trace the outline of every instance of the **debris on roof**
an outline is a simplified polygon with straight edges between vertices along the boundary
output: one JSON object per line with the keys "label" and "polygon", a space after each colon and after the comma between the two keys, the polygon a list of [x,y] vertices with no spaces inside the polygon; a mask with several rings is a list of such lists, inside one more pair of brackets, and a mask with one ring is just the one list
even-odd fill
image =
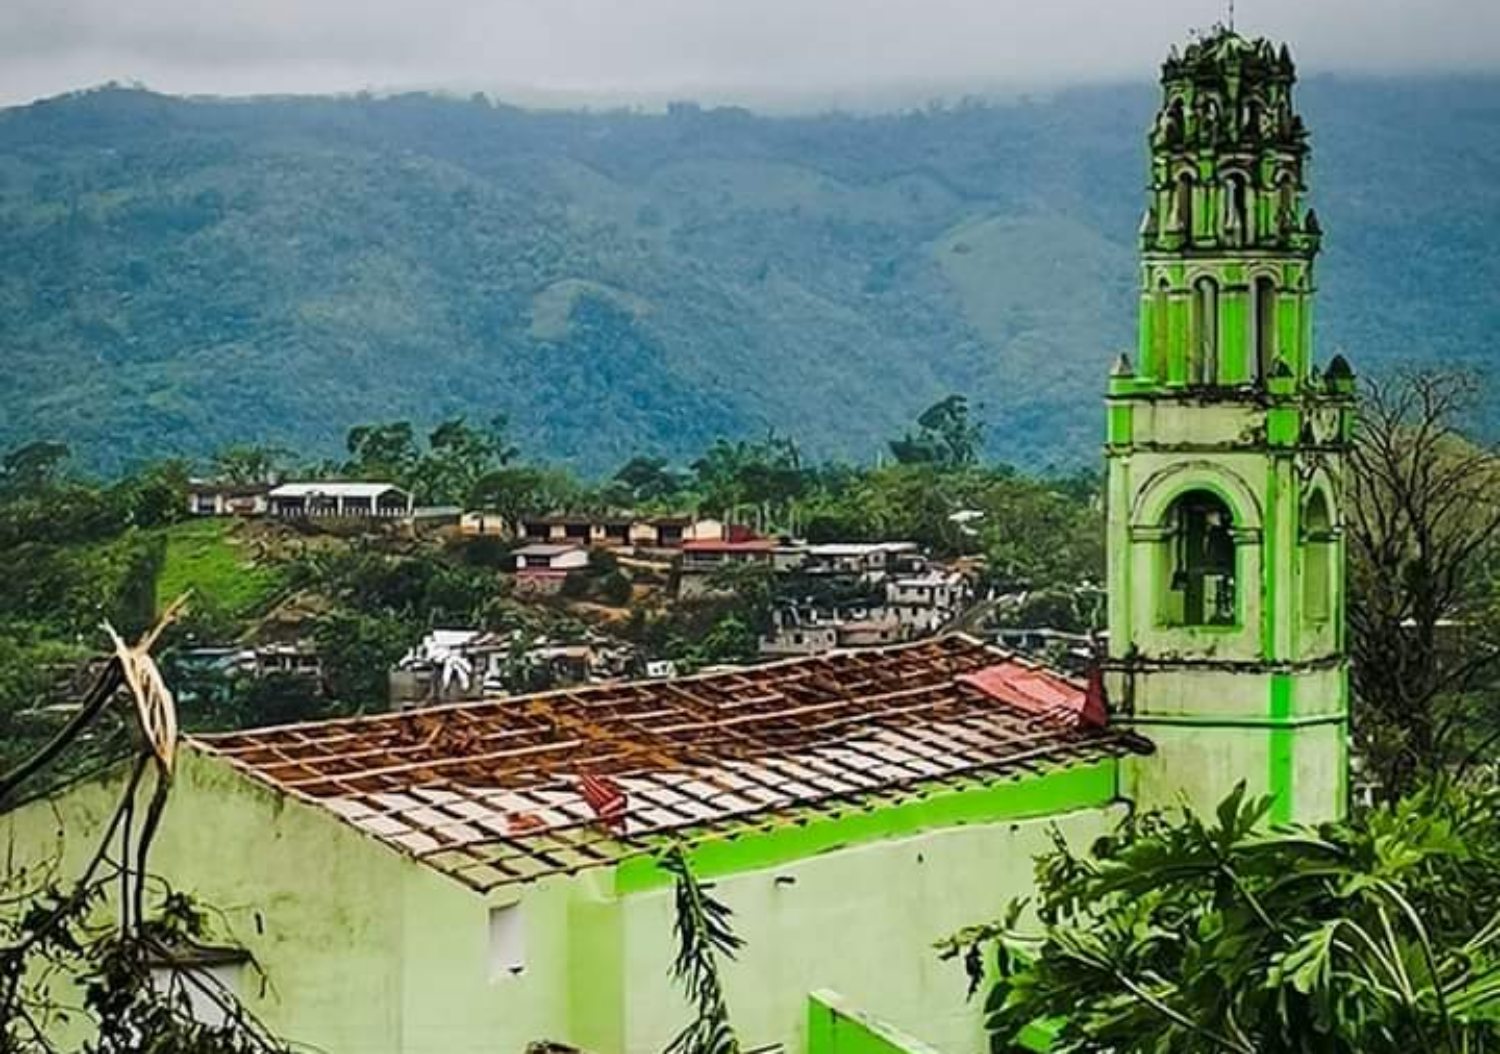
{"label": "debris on roof", "polygon": [[653,849],[660,836],[774,822],[785,812],[857,806],[946,783],[991,778],[1146,750],[1139,737],[1078,722],[1087,689],[1078,681],[962,635],[907,644],[834,653],[696,677],[583,687],[511,699],[199,737],[192,744],[261,781],[333,812],[347,822],[478,890],[611,863]]}

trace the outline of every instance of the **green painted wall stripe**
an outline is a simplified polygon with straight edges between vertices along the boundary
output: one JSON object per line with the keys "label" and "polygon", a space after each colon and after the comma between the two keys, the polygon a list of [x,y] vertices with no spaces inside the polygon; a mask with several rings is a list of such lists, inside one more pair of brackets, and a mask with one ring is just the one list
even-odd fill
{"label": "green painted wall stripe", "polygon": [[808,1007],[806,1054],[938,1054],[935,1048],[870,1015],[856,1010],[836,993],[820,989],[809,994]]}
{"label": "green painted wall stripe", "polygon": [[[840,814],[791,816],[774,821],[775,826],[707,836],[689,849],[689,857],[697,877],[705,879],[778,866],[840,848],[913,835],[923,831],[961,825],[1036,818],[1109,805],[1118,799],[1118,761],[1114,758],[976,786],[957,788],[935,786],[915,798],[851,808]],[[622,861],[614,871],[615,894],[622,896],[667,886],[672,877],[657,867],[654,856],[642,855]]]}
{"label": "green painted wall stripe", "polygon": [[[1291,821],[1294,789],[1293,735],[1288,728],[1276,727],[1271,730],[1269,749],[1269,767],[1268,780],[1270,792],[1274,797],[1271,814],[1272,822],[1285,823]],[[1270,715],[1272,720],[1284,724],[1289,720],[1293,712],[1294,680],[1283,673],[1272,674],[1270,686]]]}
{"label": "green painted wall stripe", "polygon": [[1294,729],[1344,723],[1349,719],[1346,712],[1280,717],[1248,717],[1196,715],[1141,715],[1115,718],[1116,723],[1133,727],[1143,726],[1269,729]]}
{"label": "green painted wall stripe", "polygon": [[1280,504],[1278,467],[1276,459],[1271,459],[1267,468],[1266,499],[1263,520],[1262,579],[1264,583],[1264,591],[1262,599],[1261,656],[1265,661],[1275,661],[1279,656],[1275,643],[1278,612],[1278,584],[1277,565],[1281,546],[1279,532]]}

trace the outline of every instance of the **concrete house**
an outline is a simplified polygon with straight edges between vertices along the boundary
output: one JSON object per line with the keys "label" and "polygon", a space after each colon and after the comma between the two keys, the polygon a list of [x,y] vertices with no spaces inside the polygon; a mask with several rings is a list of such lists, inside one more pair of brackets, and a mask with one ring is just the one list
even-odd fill
{"label": "concrete house", "polygon": [[588,550],[577,545],[564,544],[535,543],[518,548],[513,554],[517,588],[533,592],[555,592],[560,590],[569,572],[586,568],[589,560]]}
{"label": "concrete house", "polygon": [[268,494],[271,488],[269,484],[233,484],[202,480],[193,480],[189,483],[187,495],[187,506],[189,513],[195,516],[256,516],[265,514],[269,509]]}
{"label": "concrete house", "polygon": [[926,562],[917,543],[895,541],[868,543],[820,543],[806,546],[803,570],[810,574],[850,577],[869,582],[880,582],[888,575],[901,571],[919,571],[925,568]]}
{"label": "concrete house", "polygon": [[462,513],[459,518],[459,526],[460,534],[466,537],[486,537],[505,538],[511,535],[511,529],[505,518],[497,513],[478,510],[470,510]]}
{"label": "concrete house", "polygon": [[588,567],[588,554],[585,549],[572,545],[531,544],[518,549],[512,554],[518,573],[565,572]]}
{"label": "concrete house", "polygon": [[521,536],[529,541],[563,543],[584,546],[623,546],[629,544],[630,517],[596,520],[586,517],[554,516],[526,517],[521,523]]}
{"label": "concrete house", "polygon": [[312,481],[285,483],[269,491],[269,510],[272,516],[291,519],[312,518],[369,518],[390,519],[411,517],[414,501],[409,493],[392,484],[362,482]]}
{"label": "concrete house", "polygon": [[753,565],[773,569],[777,567],[777,553],[781,545],[774,539],[748,537],[735,540],[696,540],[683,543],[678,561],[678,596],[685,598],[703,597],[719,591],[713,577],[725,567],[735,565]]}
{"label": "concrete house", "polygon": [[564,543],[596,547],[632,547],[666,549],[677,549],[686,542],[724,539],[734,530],[717,520],[680,517],[661,517],[641,519],[624,513],[600,517],[576,516],[536,516],[524,518],[520,525],[522,537],[530,541]]}
{"label": "concrete house", "polygon": [[885,579],[886,611],[902,625],[918,633],[934,632],[960,613],[973,599],[973,587],[969,577],[959,572],[934,567],[921,574],[896,576]]}

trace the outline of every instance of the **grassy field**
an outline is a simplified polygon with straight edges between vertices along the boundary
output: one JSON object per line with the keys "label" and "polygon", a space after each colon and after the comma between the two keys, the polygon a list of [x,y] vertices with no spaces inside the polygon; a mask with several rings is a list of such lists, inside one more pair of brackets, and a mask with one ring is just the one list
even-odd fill
{"label": "grassy field", "polygon": [[165,541],[164,559],[157,583],[158,604],[163,607],[188,590],[202,603],[233,617],[242,617],[253,613],[270,599],[280,586],[279,577],[272,569],[256,566],[236,536],[237,523],[218,519],[200,519],[173,525],[161,531]]}

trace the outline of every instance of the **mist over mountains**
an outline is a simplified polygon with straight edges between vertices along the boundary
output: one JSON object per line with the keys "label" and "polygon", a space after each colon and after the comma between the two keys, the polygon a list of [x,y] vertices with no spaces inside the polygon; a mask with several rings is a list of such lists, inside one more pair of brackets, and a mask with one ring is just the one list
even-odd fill
{"label": "mist over mountains", "polygon": [[[1158,97],[1150,84],[1076,90],[1007,105],[973,103],[890,115],[758,116],[743,110],[674,105],[666,114],[538,112],[432,96],[187,100],[110,88],[0,112],[0,446],[40,437],[66,439],[87,463],[106,469],[165,454],[204,455],[233,440],[281,443],[311,454],[336,451],[348,426],[365,421],[507,414],[526,453],[602,473],[639,452],[689,458],[717,435],[793,434],[811,455],[869,460],[926,405],[957,390],[981,406],[992,456],[1036,467],[1092,462],[1102,435],[1101,393],[1110,361],[1134,342],[1137,225],[1144,200],[1145,133]],[[1318,338],[1324,360],[1339,349],[1366,372],[1408,359],[1485,366],[1499,315],[1500,78],[1311,79],[1299,95],[1313,138],[1312,196],[1327,234],[1321,266]]]}

